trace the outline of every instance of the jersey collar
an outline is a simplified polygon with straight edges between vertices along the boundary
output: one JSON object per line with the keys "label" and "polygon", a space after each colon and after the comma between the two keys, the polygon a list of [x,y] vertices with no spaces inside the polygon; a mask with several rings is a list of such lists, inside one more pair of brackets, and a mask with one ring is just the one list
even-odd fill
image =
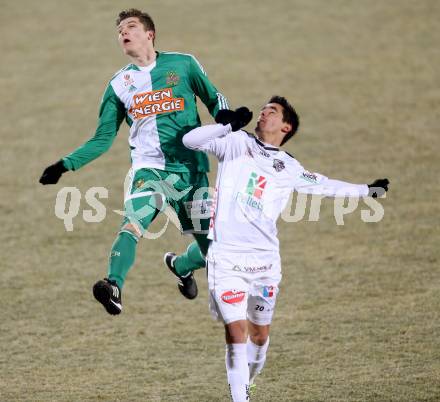
{"label": "jersey collar", "polygon": [[145,72],[149,72],[156,67],[157,58],[155,61],[147,66],[137,66],[139,70]]}
{"label": "jersey collar", "polygon": [[259,140],[258,138],[254,137],[256,142],[266,150],[275,151],[279,151],[279,148],[275,147],[271,145],[268,145]]}

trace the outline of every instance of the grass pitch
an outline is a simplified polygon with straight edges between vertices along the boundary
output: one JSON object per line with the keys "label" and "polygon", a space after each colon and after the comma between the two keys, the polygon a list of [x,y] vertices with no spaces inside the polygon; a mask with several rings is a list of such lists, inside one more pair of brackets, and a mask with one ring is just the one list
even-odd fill
{"label": "grass pitch", "polygon": [[[256,112],[273,93],[283,94],[294,103],[301,117],[300,133],[286,146],[307,168],[351,182],[368,182],[385,175],[391,182],[382,222],[373,225],[361,222],[359,209],[345,219],[345,226],[336,226],[332,200],[323,201],[319,222],[279,223],[284,273],[267,362],[253,401],[440,401],[439,248],[438,128],[440,104],[439,3],[435,0],[346,1],[297,0],[221,2],[216,0],[143,2],[24,0],[3,3],[0,23],[2,41],[1,86],[1,213],[4,227],[0,234],[1,254],[0,401],[227,401],[222,328],[208,317],[205,272],[196,273],[201,295],[194,301],[183,300],[160,259],[166,250],[183,251],[188,241],[171,226],[159,240],[140,242],[136,263],[128,277],[123,295],[124,313],[112,318],[92,299],[91,284],[105,275],[107,255],[119,224],[119,216],[112,211],[122,206],[122,181],[128,169],[127,130],[124,126],[110,152],[78,172],[66,174],[57,186],[43,187],[37,183],[43,168],[80,145],[94,130],[99,102],[108,79],[127,62],[117,47],[114,20],[120,9],[135,6],[151,12],[158,29],[157,49],[192,53],[200,59],[212,80],[235,107],[245,104]],[[61,186],[77,186],[83,195],[93,185],[109,189],[106,220],[93,224],[75,217],[73,232],[68,232],[54,213],[55,197]],[[203,109],[203,121],[212,121]],[[88,208],[83,197],[80,212]]]}

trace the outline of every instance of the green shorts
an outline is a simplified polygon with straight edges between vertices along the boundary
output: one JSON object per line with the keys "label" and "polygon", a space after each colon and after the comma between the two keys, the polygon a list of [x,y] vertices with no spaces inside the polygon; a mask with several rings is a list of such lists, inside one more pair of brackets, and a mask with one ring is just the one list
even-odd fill
{"label": "green shorts", "polygon": [[159,212],[164,212],[175,225],[184,233],[207,233],[209,228],[210,212],[210,200],[208,179],[205,172],[192,172],[186,173],[172,172],[151,168],[143,168],[132,172],[129,181],[129,185],[124,198],[124,218],[123,225],[129,222],[133,224],[144,234]]}

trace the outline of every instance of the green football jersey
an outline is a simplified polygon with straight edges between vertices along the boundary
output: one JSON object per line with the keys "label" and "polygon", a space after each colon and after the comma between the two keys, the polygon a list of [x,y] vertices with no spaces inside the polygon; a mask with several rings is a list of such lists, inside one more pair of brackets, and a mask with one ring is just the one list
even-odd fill
{"label": "green football jersey", "polygon": [[204,173],[210,169],[207,157],[204,153],[187,149],[182,142],[183,135],[201,124],[196,105],[196,95],[200,98],[214,118],[219,109],[228,109],[227,100],[214,86],[209,80],[203,68],[193,55],[168,52],[157,52],[155,62],[145,68],[130,63],[114,75],[107,87],[100,107],[98,124],[94,137],[62,159],[68,170],[76,170],[95,159],[108,150],[113,142],[121,123],[125,119],[130,127],[129,141],[133,168],[154,168],[177,172],[199,171]]}

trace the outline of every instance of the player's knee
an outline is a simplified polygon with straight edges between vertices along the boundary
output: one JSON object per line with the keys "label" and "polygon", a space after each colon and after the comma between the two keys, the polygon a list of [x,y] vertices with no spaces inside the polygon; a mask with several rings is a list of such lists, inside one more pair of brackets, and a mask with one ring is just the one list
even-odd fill
{"label": "player's knee", "polygon": [[123,225],[120,231],[121,232],[128,232],[135,236],[135,237],[139,239],[141,236],[142,238],[142,230],[138,227],[135,225],[131,223],[127,223]]}
{"label": "player's knee", "polygon": [[264,333],[259,333],[255,335],[250,335],[250,338],[251,340],[255,345],[262,346],[266,343],[268,338],[268,334]]}
{"label": "player's knee", "polygon": [[248,323],[249,334],[250,340],[255,344],[259,346],[261,346],[265,344],[269,336],[270,325],[258,325],[254,324],[251,322]]}
{"label": "player's knee", "polygon": [[231,343],[245,343],[246,341],[247,334],[246,333],[246,321],[244,320],[239,320],[225,325],[225,332],[226,342],[230,344]]}

